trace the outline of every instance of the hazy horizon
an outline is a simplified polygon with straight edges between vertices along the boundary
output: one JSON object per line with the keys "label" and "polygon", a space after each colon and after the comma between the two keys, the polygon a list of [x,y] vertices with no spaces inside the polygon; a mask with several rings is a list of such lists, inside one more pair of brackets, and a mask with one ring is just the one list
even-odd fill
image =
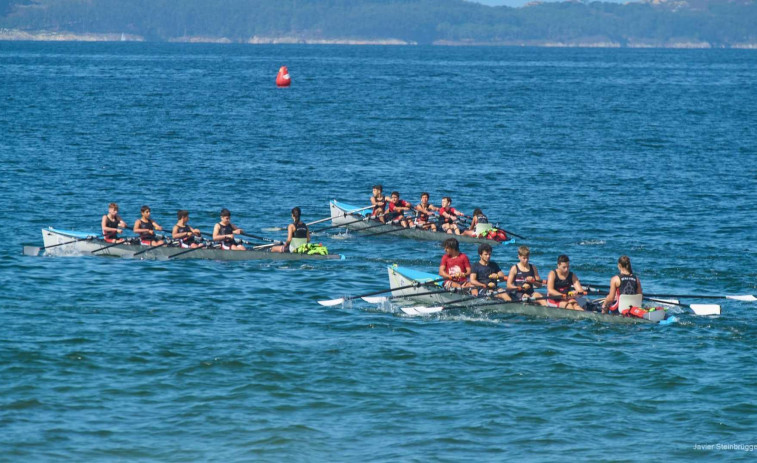
{"label": "hazy horizon", "polygon": [[[502,6],[519,7],[531,2],[535,0],[465,0],[474,3],[478,3],[490,6]],[[601,1],[615,3],[625,3],[633,0],[598,0]],[[549,2],[562,1],[566,0],[540,0],[539,1]]]}

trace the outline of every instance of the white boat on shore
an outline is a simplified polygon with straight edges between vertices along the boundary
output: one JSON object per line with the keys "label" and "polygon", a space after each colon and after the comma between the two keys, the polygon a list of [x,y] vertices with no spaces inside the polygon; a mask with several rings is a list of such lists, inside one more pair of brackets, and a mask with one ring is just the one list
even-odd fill
{"label": "white boat on shore", "polygon": [[493,246],[515,244],[515,239],[500,242],[496,240],[462,235],[457,235],[410,227],[404,228],[399,225],[389,224],[382,224],[376,220],[370,218],[371,211],[338,201],[334,199],[330,203],[331,221],[333,226],[343,226],[353,231],[365,232],[367,236],[384,234],[425,241],[437,241],[441,242],[449,238],[454,238],[463,243],[473,243],[478,244],[487,243]]}
{"label": "white boat on shore", "polygon": [[[218,247],[188,248],[183,248],[175,244],[170,244],[162,246],[147,246],[129,241],[119,244],[110,243],[105,241],[100,234],[74,231],[58,230],[51,227],[42,230],[45,255],[53,256],[90,255],[159,260],[200,259],[229,261],[264,260],[344,260],[344,255],[329,255],[270,252],[270,246],[260,249],[251,249],[243,251],[236,251],[224,250]],[[28,247],[37,251],[27,253],[25,248],[25,254],[37,255],[40,248]]]}

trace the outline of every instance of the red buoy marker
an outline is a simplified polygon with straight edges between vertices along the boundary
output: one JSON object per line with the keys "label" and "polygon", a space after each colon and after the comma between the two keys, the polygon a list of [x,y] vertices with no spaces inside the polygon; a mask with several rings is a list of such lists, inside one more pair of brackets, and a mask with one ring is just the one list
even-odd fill
{"label": "red buoy marker", "polygon": [[276,85],[279,87],[289,87],[291,83],[291,79],[288,70],[286,66],[282,66],[279,70],[276,79]]}

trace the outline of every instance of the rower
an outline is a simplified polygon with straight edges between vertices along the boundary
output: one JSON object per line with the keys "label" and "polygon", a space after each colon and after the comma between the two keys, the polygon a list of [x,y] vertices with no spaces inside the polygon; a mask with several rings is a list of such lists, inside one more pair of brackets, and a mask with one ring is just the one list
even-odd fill
{"label": "rower", "polygon": [[499,265],[495,262],[490,260],[492,252],[492,247],[488,243],[484,243],[479,246],[478,252],[480,260],[472,265],[470,276],[470,284],[475,288],[471,291],[474,296],[487,296],[491,295],[497,298],[507,301],[512,301],[511,297],[504,291],[498,291],[498,281],[504,281],[506,278]]}
{"label": "rower", "polygon": [[400,199],[400,195],[398,191],[392,191],[388,205],[388,210],[384,217],[386,221],[396,225],[398,224],[405,228],[407,228],[409,224],[404,215],[405,212],[411,210],[412,206],[410,203],[404,200]]}
{"label": "rower", "polygon": [[189,212],[185,210],[179,210],[177,213],[178,222],[174,225],[172,232],[172,238],[179,240],[179,245],[183,248],[196,248],[202,246],[197,239],[201,234],[200,230],[193,228],[188,225],[189,216]]}
{"label": "rower", "polygon": [[467,230],[463,231],[462,234],[466,236],[477,237],[481,237],[486,235],[488,231],[494,229],[494,228],[489,222],[487,217],[480,208],[476,208],[473,213],[470,226]]}
{"label": "rower", "polygon": [[121,243],[125,241],[124,239],[118,236],[127,226],[118,213],[119,209],[117,203],[110,203],[108,209],[108,213],[101,218],[101,226],[104,238],[105,241],[111,243]]}
{"label": "rower", "polygon": [[381,184],[373,185],[372,191],[372,195],[370,199],[373,209],[371,215],[372,218],[378,220],[383,223],[385,223],[385,219],[384,215],[386,210],[387,204],[387,199],[383,194],[383,188]]}
{"label": "rower", "polygon": [[518,256],[519,262],[512,266],[509,272],[507,280],[507,288],[512,299],[516,301],[526,301],[531,300],[541,305],[546,305],[546,301],[540,293],[534,291],[534,289],[542,286],[542,282],[537,267],[529,262],[530,256],[530,249],[526,246],[520,246],[518,250]]}
{"label": "rower", "polygon": [[301,212],[300,207],[294,207],[291,211],[291,215],[293,222],[287,226],[288,234],[287,239],[284,245],[272,247],[270,252],[295,252],[301,246],[310,242],[310,233],[306,224],[300,220]]}
{"label": "rower", "polygon": [[234,238],[234,235],[242,234],[243,230],[232,224],[230,220],[230,211],[225,208],[221,210],[219,223],[215,224],[213,232],[213,241],[219,241],[223,250],[233,250],[242,251],[246,249],[244,245],[237,243]]}
{"label": "rower", "polygon": [[141,218],[136,220],[133,227],[133,232],[139,235],[141,244],[148,246],[159,246],[165,244],[165,241],[157,238],[155,234],[155,230],[162,231],[162,227],[153,220],[151,218],[151,211],[148,205],[143,205],[141,208]]}
{"label": "rower", "polygon": [[[618,311],[620,299],[620,295],[642,295],[642,288],[639,278],[633,273],[629,256],[622,255],[618,260],[617,265],[619,273],[611,278],[609,292],[602,305],[602,313]],[[620,310],[628,309],[626,306]]]}
{"label": "rower", "polygon": [[442,197],[442,206],[438,211],[442,221],[442,230],[449,234],[453,234],[460,235],[460,231],[456,222],[460,216],[465,215],[451,206],[452,201],[450,196]]}
{"label": "rower", "polygon": [[581,303],[585,304],[585,300],[580,301],[575,297],[584,292],[579,280],[575,274],[570,271],[570,265],[568,255],[560,255],[557,260],[557,268],[549,272],[547,287],[547,305],[551,307],[565,308],[571,310],[584,310]]}
{"label": "rower", "polygon": [[445,254],[442,258],[439,270],[439,275],[445,279],[443,287],[449,289],[454,288],[469,287],[470,283],[466,279],[471,273],[471,266],[468,257],[459,251],[459,242],[454,238],[450,238],[444,241],[443,246],[445,250]]}
{"label": "rower", "polygon": [[430,222],[430,217],[434,211],[438,211],[439,208],[433,205],[429,201],[430,195],[426,192],[422,192],[421,195],[420,203],[415,206],[416,216],[414,223],[416,227],[421,229],[435,231],[437,230],[436,224]]}

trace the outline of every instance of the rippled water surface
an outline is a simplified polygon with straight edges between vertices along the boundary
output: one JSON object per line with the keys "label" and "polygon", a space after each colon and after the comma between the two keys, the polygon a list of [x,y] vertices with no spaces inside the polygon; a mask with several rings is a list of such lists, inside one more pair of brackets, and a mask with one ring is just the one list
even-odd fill
{"label": "rippled water surface", "polygon": [[[567,253],[581,281],[607,283],[621,254],[629,254],[647,292],[724,295],[757,293],[757,54],[749,51],[591,50],[501,48],[153,45],[0,43],[0,224],[6,236],[0,248],[0,460],[266,461],[564,461],[568,459],[649,461],[752,460],[753,452],[715,447],[756,445],[755,304],[721,300],[723,310],[720,318],[685,315],[673,326],[625,326],[470,312],[409,319],[390,307],[359,303],[323,308],[315,301],[387,288],[386,266],[394,263],[434,272],[442,252],[436,245],[391,237],[362,238],[330,231],[314,237],[347,259],[334,262],[279,262],[147,261],[84,257],[27,257],[21,246],[41,243],[42,226],[95,231],[109,202],[116,201],[129,224],[148,203],[157,222],[171,227],[177,209],[189,209],[193,225],[210,232],[222,206],[231,209],[235,223],[255,234],[281,239],[292,206],[301,205],[306,222],[327,217],[329,198],[364,205],[375,182],[416,202],[421,191],[453,196],[455,205],[467,212],[478,206],[503,226],[527,238],[534,262],[545,276],[559,254]],[[280,65],[288,65],[294,86],[277,90],[272,82]],[[515,247],[496,248],[493,258],[506,267],[515,262]]]}

